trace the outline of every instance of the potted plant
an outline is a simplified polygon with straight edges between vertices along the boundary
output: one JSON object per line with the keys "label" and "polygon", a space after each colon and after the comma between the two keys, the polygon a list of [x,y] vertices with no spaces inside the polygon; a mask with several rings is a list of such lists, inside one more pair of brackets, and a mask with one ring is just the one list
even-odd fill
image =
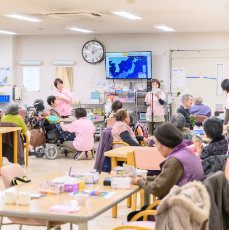
{"label": "potted plant", "polygon": [[196,120],[196,116],[194,115],[190,115],[190,122],[191,126],[190,124],[190,129],[193,130],[194,125],[195,127]]}

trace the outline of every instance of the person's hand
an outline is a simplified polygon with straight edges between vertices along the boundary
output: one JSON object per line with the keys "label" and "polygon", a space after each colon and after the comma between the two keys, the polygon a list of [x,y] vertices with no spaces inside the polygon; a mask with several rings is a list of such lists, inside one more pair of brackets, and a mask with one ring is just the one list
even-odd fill
{"label": "person's hand", "polygon": [[65,125],[64,124],[63,122],[60,122],[60,125],[61,127]]}
{"label": "person's hand", "polygon": [[203,148],[203,144],[202,144],[201,140],[195,137],[192,138],[194,144],[196,148],[198,153],[200,153],[201,152]]}
{"label": "person's hand", "polygon": [[139,177],[138,175],[137,177],[133,177],[132,180],[132,182],[130,182],[134,185],[137,185],[138,180],[143,178]]}
{"label": "person's hand", "polygon": [[148,145],[149,143],[148,139],[144,137],[143,141],[144,143],[144,145]]}

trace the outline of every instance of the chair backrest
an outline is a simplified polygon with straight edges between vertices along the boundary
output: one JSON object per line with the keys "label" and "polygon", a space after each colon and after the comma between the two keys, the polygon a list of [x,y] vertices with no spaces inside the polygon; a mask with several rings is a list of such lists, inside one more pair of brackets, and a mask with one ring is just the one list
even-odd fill
{"label": "chair backrest", "polygon": [[116,121],[116,119],[114,118],[108,118],[107,121],[107,128],[112,127],[113,127]]}
{"label": "chair backrest", "polygon": [[1,173],[5,187],[6,188],[12,187],[11,186],[11,182],[14,177],[22,177],[26,175],[24,169],[18,164],[8,164],[10,165],[3,166],[1,169]]}
{"label": "chair backrest", "polygon": [[204,120],[205,120],[209,117],[202,115],[197,115],[196,117],[196,121],[199,122],[204,122]]}
{"label": "chair backrest", "polygon": [[[140,126],[138,126],[137,129],[137,135],[139,136],[143,136],[143,132]],[[140,145],[143,146],[144,144],[144,142],[142,141],[140,141]]]}
{"label": "chair backrest", "polygon": [[157,148],[146,148],[142,147],[144,148],[137,148],[133,150],[134,159],[134,163],[135,165],[131,164],[137,168],[141,169],[150,170],[160,170],[160,163],[164,161],[166,159],[155,149]]}

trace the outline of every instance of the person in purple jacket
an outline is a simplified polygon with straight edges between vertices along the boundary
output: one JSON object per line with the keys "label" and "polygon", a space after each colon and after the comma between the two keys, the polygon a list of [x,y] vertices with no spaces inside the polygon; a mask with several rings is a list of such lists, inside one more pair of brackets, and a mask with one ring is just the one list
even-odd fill
{"label": "person in purple jacket", "polygon": [[132,178],[132,184],[136,184],[145,190],[146,193],[155,195],[156,196],[162,198],[168,194],[171,188],[175,185],[181,186],[191,181],[204,179],[204,174],[202,165],[200,159],[189,149],[186,146],[183,142],[183,137],[179,130],[171,123],[167,123],[157,128],[154,134],[154,139],[157,150],[166,158],[164,162],[161,163],[161,172],[158,176],[136,177]]}
{"label": "person in purple jacket", "polygon": [[193,115],[201,115],[209,117],[211,116],[211,108],[203,104],[203,98],[201,97],[196,97],[194,100],[194,104],[189,110],[190,114]]}

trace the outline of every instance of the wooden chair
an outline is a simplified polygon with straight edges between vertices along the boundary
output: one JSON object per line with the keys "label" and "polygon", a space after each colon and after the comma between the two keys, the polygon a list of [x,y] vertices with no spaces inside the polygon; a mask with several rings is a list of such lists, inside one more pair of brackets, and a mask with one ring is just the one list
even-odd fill
{"label": "wooden chair", "polygon": [[200,122],[202,123],[209,117],[202,115],[196,115],[196,122]]}
{"label": "wooden chair", "polygon": [[[165,159],[156,149],[156,148],[151,147],[153,148],[138,148],[133,151],[134,152],[129,152],[127,155],[127,164],[130,165],[131,165],[136,168],[147,170],[160,170],[160,163],[164,161]],[[136,192],[133,196],[132,206],[132,210],[135,211],[136,211],[137,198],[137,194]],[[142,207],[144,203],[144,191],[142,188],[139,192],[140,194],[140,207]],[[154,195],[153,197],[153,201],[156,201],[156,197]]]}
{"label": "wooden chair", "polygon": [[[138,126],[137,131],[137,135],[139,136],[143,136],[143,132],[140,126]],[[144,142],[142,141],[140,141],[140,145],[143,146],[144,146]]]}
{"label": "wooden chair", "polygon": [[116,119],[114,118],[108,118],[107,121],[107,127],[106,125],[107,128],[112,127],[113,127],[116,121]]}
{"label": "wooden chair", "polygon": [[[147,209],[138,213],[128,222],[121,226],[114,228],[113,230],[131,229],[140,230],[154,230],[155,226],[155,222],[151,221],[148,221],[148,216],[155,216],[156,214],[156,210],[151,210],[158,205],[162,201],[156,201],[154,202],[146,208]],[[143,217],[143,221],[136,221],[141,217]]]}
{"label": "wooden chair", "polygon": [[[115,205],[112,209],[112,217],[115,218],[117,217],[117,205]],[[122,144],[126,146],[128,146],[130,145],[125,142],[121,141],[113,141],[112,144]],[[127,207],[131,207],[131,203],[132,199],[131,196],[127,198]],[[122,162],[127,163],[127,159],[125,158],[118,158],[117,161],[124,161]]]}
{"label": "wooden chair", "polygon": [[[20,230],[22,229],[22,225],[39,226],[47,226],[47,230],[51,230],[50,229],[61,225],[66,223],[54,222],[45,221],[33,219],[20,218],[14,217],[8,217],[8,219],[12,222],[3,224],[3,217],[0,217],[0,230],[3,225],[10,225],[15,224],[20,225]],[[5,188],[9,188],[11,186],[11,182],[14,177],[22,177],[26,175],[24,170],[20,165],[16,164],[10,164],[1,168],[1,173],[5,187]],[[72,230],[72,224],[70,224],[70,229]]]}

